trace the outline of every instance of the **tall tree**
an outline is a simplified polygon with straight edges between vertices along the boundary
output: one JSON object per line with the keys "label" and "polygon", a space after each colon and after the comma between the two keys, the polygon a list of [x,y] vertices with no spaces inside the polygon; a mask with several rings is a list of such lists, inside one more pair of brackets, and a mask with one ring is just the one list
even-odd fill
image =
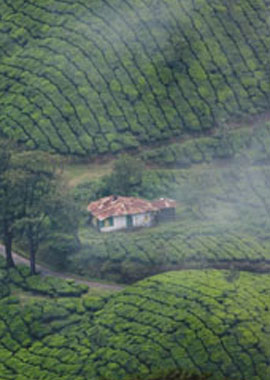
{"label": "tall tree", "polygon": [[0,143],[0,237],[2,238],[5,248],[6,258],[8,267],[13,267],[15,266],[12,254],[12,245],[14,237],[14,225],[16,220],[21,216],[22,212],[20,193],[20,181],[21,177],[12,163],[12,158],[17,154],[17,148],[11,141],[1,140]]}
{"label": "tall tree", "polygon": [[[24,238],[30,257],[30,262],[31,274],[36,274],[36,256],[41,244],[49,240],[55,241],[55,236],[65,239],[69,233],[72,236],[76,235],[79,220],[78,211],[73,201],[68,192],[67,187],[62,180],[58,160],[47,153],[46,152],[24,152],[17,155],[15,164],[17,168],[21,165],[23,176],[20,186],[22,206],[22,214],[15,224],[17,234],[20,240]],[[53,250],[57,251],[57,247],[53,246]]]}
{"label": "tall tree", "polygon": [[58,160],[53,156],[48,153],[37,151],[29,151],[19,148],[10,142],[0,141],[0,237],[4,242],[8,267],[14,267],[14,262],[12,255],[12,244],[15,238],[26,241],[26,245],[30,255],[30,261],[31,273],[35,275],[36,269],[36,254],[41,243],[47,238],[52,235],[53,230],[60,235],[64,232],[72,235],[77,231],[78,223],[78,210],[74,209],[71,198],[68,197],[66,187],[60,186],[61,182],[59,179],[60,169]]}
{"label": "tall tree", "polygon": [[14,161],[14,165],[17,169],[17,171],[21,171],[20,191],[21,203],[21,216],[16,220],[15,225],[16,231],[19,236],[25,236],[28,243],[28,247],[30,256],[30,262],[31,274],[35,274],[36,270],[36,253],[40,243],[46,236],[48,232],[50,224],[49,209],[50,211],[50,200],[55,191],[57,178],[57,162],[53,157],[46,153],[35,151],[23,152],[17,155]]}

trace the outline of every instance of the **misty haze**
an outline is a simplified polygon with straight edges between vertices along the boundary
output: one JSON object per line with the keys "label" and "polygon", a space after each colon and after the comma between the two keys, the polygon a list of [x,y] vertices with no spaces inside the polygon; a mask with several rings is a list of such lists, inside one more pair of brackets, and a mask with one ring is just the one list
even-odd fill
{"label": "misty haze", "polygon": [[48,0],[0,0],[0,380],[270,380],[270,119],[269,2],[265,0]]}

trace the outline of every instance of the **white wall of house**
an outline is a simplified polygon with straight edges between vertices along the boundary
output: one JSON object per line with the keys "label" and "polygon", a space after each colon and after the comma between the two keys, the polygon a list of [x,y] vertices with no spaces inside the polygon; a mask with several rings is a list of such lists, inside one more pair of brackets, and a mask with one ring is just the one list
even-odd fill
{"label": "white wall of house", "polygon": [[[102,232],[108,232],[125,229],[128,228],[127,223],[127,216],[114,216],[113,219],[113,226],[110,226],[108,220],[105,220],[105,224],[104,227],[100,228],[101,233]],[[135,227],[147,227],[153,225],[154,221],[154,214],[150,212],[146,213],[140,214],[136,214],[132,215],[132,226]]]}
{"label": "white wall of house", "polygon": [[154,221],[154,214],[150,212],[146,213],[140,214],[137,214],[133,215],[133,223],[134,227],[147,227],[152,225]]}
{"label": "white wall of house", "polygon": [[127,227],[126,216],[114,216],[113,219],[113,226],[106,225],[106,220],[105,222],[105,226],[101,228],[100,227],[100,231],[104,232],[108,232],[118,230],[124,229]]}

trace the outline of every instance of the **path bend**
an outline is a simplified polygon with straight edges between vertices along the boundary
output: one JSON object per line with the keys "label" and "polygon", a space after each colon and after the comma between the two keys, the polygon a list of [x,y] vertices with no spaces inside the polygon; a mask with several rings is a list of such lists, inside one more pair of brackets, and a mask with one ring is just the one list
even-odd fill
{"label": "path bend", "polygon": [[[119,291],[125,288],[123,287],[125,286],[109,284],[98,283],[100,282],[89,281],[79,278],[70,274],[67,274],[51,270],[51,269],[43,265],[37,264],[36,267],[37,271],[43,276],[51,276],[61,278],[66,280],[71,279],[77,282],[78,283],[85,284],[91,288],[98,288],[106,290],[110,290]],[[16,253],[12,252],[12,254],[15,264],[22,264],[30,266],[29,265],[29,261],[28,259],[23,257]],[[0,255],[5,257],[5,250],[3,245],[0,245]]]}

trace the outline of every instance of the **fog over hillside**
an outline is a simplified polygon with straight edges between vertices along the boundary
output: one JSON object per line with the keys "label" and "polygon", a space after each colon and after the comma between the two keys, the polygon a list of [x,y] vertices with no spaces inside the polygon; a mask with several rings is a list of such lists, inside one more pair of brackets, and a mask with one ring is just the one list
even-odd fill
{"label": "fog over hillside", "polygon": [[[270,121],[269,0],[0,0],[0,380],[270,380],[270,196]],[[119,231],[118,216],[123,222]]]}
{"label": "fog over hillside", "polygon": [[4,0],[1,5],[1,89],[1,130],[7,135],[24,142],[30,147],[36,147],[65,154],[87,155],[113,153],[151,143],[196,132],[201,134],[220,126],[224,121],[244,118],[266,110],[269,103],[269,76],[268,63],[269,29],[267,23],[267,4],[262,1],[256,3],[246,0],[233,2],[223,1],[189,1],[183,0],[161,1],[105,1],[83,2],[55,1],[48,3],[18,0],[14,2]]}

